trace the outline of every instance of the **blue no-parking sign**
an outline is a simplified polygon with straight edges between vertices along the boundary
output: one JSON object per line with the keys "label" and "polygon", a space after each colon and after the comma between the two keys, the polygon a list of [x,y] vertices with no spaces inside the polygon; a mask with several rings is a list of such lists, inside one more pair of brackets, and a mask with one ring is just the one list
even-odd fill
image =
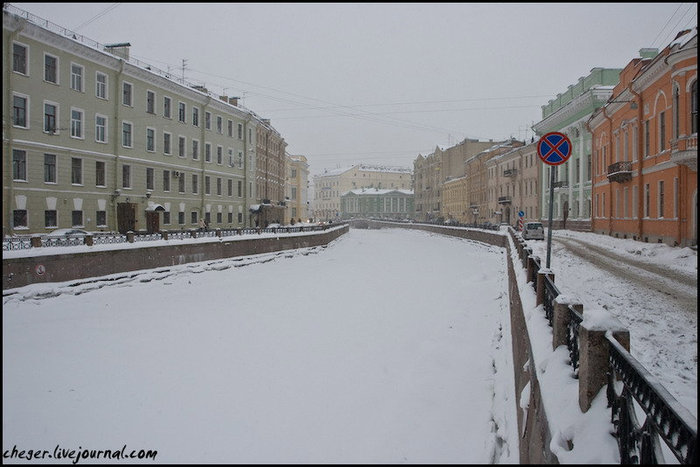
{"label": "blue no-parking sign", "polygon": [[549,165],[558,165],[562,164],[568,160],[571,154],[572,148],[572,144],[570,140],[565,134],[557,132],[551,132],[544,135],[539,141],[537,147],[538,155],[543,162]]}

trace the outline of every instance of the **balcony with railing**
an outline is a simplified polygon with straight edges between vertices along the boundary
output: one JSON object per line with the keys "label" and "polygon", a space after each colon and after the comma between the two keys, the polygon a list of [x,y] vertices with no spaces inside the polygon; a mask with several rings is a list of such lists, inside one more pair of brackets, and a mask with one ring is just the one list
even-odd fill
{"label": "balcony with railing", "polygon": [[621,161],[609,165],[608,170],[607,177],[610,182],[624,183],[632,179],[632,163],[629,161]]}
{"label": "balcony with railing", "polygon": [[687,165],[692,171],[697,171],[697,161],[698,157],[697,152],[697,133],[690,136],[682,136],[676,139],[671,140],[671,161],[679,165]]}
{"label": "balcony with railing", "polygon": [[512,196],[500,196],[498,199],[498,204],[510,204],[512,200],[511,197]]}

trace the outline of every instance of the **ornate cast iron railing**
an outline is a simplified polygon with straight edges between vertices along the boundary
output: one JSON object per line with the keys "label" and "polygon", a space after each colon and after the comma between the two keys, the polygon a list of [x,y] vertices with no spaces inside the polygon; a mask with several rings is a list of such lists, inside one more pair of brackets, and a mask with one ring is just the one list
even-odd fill
{"label": "ornate cast iron railing", "polygon": [[[673,398],[640,363],[625,350],[608,332],[606,336],[609,346],[609,364],[607,392],[608,406],[612,408],[611,422],[616,426],[615,436],[618,440],[621,464],[656,464],[669,462],[664,458],[661,439],[681,464],[696,464],[697,422],[692,415]],[[641,425],[636,417],[635,401],[647,416]]]}
{"label": "ornate cast iron railing", "polygon": [[566,344],[569,351],[570,361],[574,371],[575,378],[578,378],[579,358],[579,327],[583,320],[583,317],[573,306],[569,305],[568,308],[569,318],[567,326],[566,339]]}

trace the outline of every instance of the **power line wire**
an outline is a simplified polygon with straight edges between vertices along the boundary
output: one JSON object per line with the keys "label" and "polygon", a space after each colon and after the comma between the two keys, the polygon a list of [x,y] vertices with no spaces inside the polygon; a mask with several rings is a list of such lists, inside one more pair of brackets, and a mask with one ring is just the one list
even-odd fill
{"label": "power line wire", "polygon": [[83,23],[73,29],[73,31],[76,31],[81,28],[87,25],[108,13],[110,11],[120,5],[120,3],[115,3],[109,7]]}

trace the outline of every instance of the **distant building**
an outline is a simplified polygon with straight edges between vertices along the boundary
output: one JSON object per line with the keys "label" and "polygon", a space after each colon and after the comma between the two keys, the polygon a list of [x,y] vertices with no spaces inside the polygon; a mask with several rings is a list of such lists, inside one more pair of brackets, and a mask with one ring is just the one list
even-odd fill
{"label": "distant building", "polygon": [[485,165],[487,172],[487,195],[489,211],[494,213],[491,222],[515,225],[519,218],[518,213],[523,211],[523,222],[540,220],[538,205],[538,189],[540,185],[540,168],[541,162],[537,154],[537,142],[533,142],[527,145],[515,148],[503,154],[491,158]]}
{"label": "distant building", "polygon": [[540,215],[548,219],[550,192],[550,169],[554,171],[555,179],[553,216],[552,214],[554,228],[566,228],[590,231],[591,199],[591,176],[592,144],[591,134],[586,125],[588,118],[605,103],[612,93],[612,89],[618,82],[621,69],[593,68],[588,76],[579,78],[577,83],[569,86],[567,91],[558,95],[542,108],[542,120],[534,125],[533,129],[539,137],[554,131],[566,134],[572,142],[573,148],[568,161],[558,166],[551,166],[539,161],[542,183],[540,193]]}
{"label": "distant building", "polygon": [[351,190],[341,196],[340,211],[340,217],[344,219],[355,217],[393,219],[400,220],[413,218],[414,212],[414,194],[412,190],[390,189],[366,188]]}
{"label": "distant building", "polygon": [[310,216],[308,192],[309,184],[309,165],[305,156],[297,155],[298,156],[287,155],[287,180],[286,203],[285,223],[304,221],[308,221]]}
{"label": "distant building", "polygon": [[620,83],[614,88],[610,100],[587,121],[593,134],[593,211],[592,230],[598,233],[647,242],[663,242],[670,245],[688,246],[697,244],[697,139],[698,117],[697,72],[697,28],[681,32],[660,54],[657,49],[642,49],[639,57],[630,61],[620,75]]}
{"label": "distant building", "polygon": [[411,190],[412,181],[412,172],[410,168],[363,164],[357,164],[349,167],[331,170],[327,170],[322,174],[314,176],[314,195],[313,218],[317,220],[331,220],[341,217],[341,196],[348,191],[363,188]]}
{"label": "distant building", "polygon": [[[416,209],[416,220],[429,221],[445,218],[448,214],[442,203],[442,196],[443,184],[449,180],[464,177],[465,162],[468,158],[496,144],[492,141],[481,141],[473,139],[466,139],[460,143],[449,148],[437,146],[433,152],[426,156],[419,154],[414,161],[414,186]],[[453,193],[448,198],[453,199]],[[450,208],[457,209],[461,212],[461,208]]]}

